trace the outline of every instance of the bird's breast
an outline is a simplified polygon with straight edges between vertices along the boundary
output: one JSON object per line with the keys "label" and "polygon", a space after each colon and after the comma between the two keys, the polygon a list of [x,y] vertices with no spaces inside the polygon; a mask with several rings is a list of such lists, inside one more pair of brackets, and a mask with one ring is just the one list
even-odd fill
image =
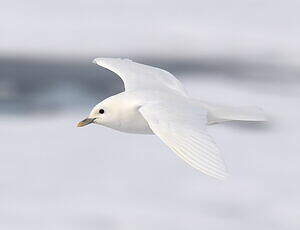
{"label": "bird's breast", "polygon": [[120,115],[118,125],[115,127],[111,127],[113,128],[120,131],[128,133],[145,134],[153,134],[153,133],[148,124],[148,123],[137,109],[133,109],[128,111],[128,110]]}

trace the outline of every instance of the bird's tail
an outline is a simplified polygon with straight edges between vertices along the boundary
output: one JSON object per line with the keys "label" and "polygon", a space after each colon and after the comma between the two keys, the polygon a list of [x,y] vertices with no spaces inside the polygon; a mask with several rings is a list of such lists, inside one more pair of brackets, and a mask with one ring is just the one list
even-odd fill
{"label": "bird's tail", "polygon": [[236,107],[220,105],[215,105],[208,103],[201,102],[202,106],[208,111],[208,124],[220,123],[221,122],[237,120],[238,121],[267,121],[267,119],[262,109],[258,107],[254,106],[248,106]]}

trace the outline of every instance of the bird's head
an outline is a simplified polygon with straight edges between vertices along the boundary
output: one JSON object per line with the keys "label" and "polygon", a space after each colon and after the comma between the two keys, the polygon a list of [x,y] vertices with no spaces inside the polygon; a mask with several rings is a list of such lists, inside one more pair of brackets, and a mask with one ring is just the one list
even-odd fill
{"label": "bird's head", "polygon": [[119,118],[120,111],[117,98],[113,97],[111,97],[104,100],[95,106],[94,107],[91,111],[87,118],[77,123],[77,127],[82,127],[92,123],[98,124],[110,127],[113,125],[117,125],[115,124],[119,122],[118,116]]}

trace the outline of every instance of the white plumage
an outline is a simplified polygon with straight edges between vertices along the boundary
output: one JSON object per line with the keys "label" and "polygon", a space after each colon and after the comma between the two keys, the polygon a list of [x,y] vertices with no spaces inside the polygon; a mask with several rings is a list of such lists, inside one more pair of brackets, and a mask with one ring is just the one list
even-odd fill
{"label": "white plumage", "polygon": [[261,110],[256,107],[232,107],[214,104],[197,100],[189,97],[186,91],[178,79],[177,79],[170,73],[164,70],[154,67],[137,63],[128,59],[112,58],[96,58],[93,62],[116,73],[123,80],[126,91],[108,98],[96,105],[86,119],[78,123],[79,127],[92,123],[103,125],[120,131],[133,133],[146,134],[155,134],[182,159],[191,166],[205,174],[220,179],[224,179],[227,175],[226,167],[220,155],[220,151],[206,130],[206,125],[232,120],[262,121],[266,120]]}

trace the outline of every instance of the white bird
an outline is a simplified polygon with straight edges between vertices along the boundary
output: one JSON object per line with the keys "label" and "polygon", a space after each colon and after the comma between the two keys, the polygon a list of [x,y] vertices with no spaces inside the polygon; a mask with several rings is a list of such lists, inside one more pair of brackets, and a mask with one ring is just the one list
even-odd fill
{"label": "white bird", "polygon": [[216,105],[190,98],[179,80],[175,78],[172,74],[162,69],[134,62],[128,59],[112,58],[97,58],[92,62],[98,65],[110,70],[118,75],[124,81],[125,91],[105,99],[94,107],[87,118],[77,124],[78,128],[91,123],[99,124],[117,130],[124,132],[142,134],[155,134],[171,149],[183,160],[191,166],[205,174],[220,179],[224,179],[228,174],[224,163],[220,155],[220,151],[211,137],[206,130],[206,126],[212,124],[221,122],[234,120],[251,121],[265,121],[266,119],[264,115],[260,109],[256,107],[233,107]]}

